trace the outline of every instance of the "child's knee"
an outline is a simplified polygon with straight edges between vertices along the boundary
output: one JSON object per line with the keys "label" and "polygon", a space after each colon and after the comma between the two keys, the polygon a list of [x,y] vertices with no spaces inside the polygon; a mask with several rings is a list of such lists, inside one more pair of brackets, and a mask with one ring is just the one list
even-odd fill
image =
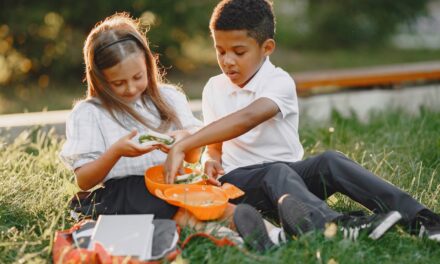
{"label": "child's knee", "polygon": [[267,174],[272,174],[283,175],[288,173],[292,170],[287,164],[280,162],[276,162],[269,165],[268,164]]}
{"label": "child's knee", "polygon": [[344,154],[340,152],[331,150],[327,150],[329,151],[326,151],[320,155],[320,158],[324,161],[328,163],[331,163],[336,162],[341,159],[345,159],[346,158]]}
{"label": "child's knee", "polygon": [[267,171],[266,175],[263,180],[263,181],[272,183],[276,181],[284,181],[284,179],[297,175],[297,173],[290,167],[286,164],[281,162],[275,162],[277,163],[270,164]]}

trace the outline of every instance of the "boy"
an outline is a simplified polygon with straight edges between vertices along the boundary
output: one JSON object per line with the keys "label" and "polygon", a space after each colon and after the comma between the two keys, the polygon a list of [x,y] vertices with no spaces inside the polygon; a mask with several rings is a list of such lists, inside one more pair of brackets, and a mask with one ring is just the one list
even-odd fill
{"label": "boy", "polygon": [[[367,225],[383,225],[383,233],[402,217],[403,222],[412,226],[422,226],[421,231],[431,239],[440,240],[440,217],[420,204],[406,193],[363,168],[340,153],[331,151],[302,160],[303,152],[298,133],[298,108],[294,82],[287,73],[271,64],[268,57],[275,50],[274,31],[274,18],[271,4],[264,0],[224,0],[217,5],[211,18],[210,27],[217,53],[217,60],[223,73],[210,79],[203,90],[203,111],[206,127],[176,144],[170,150],[165,166],[168,181],[173,182],[176,172],[184,157],[184,151],[206,145],[205,171],[216,182],[229,182],[244,190],[245,197],[233,202],[245,202],[266,213],[279,215],[281,223],[288,235],[295,235],[302,230],[297,230],[293,225],[298,225],[298,217],[292,208],[307,207],[307,215],[302,216],[306,222],[311,221],[315,228],[323,228],[325,222],[335,222],[348,224],[342,220],[347,218],[329,208],[323,200],[336,192],[344,194],[373,211],[387,214],[381,217],[367,220]],[[236,222],[238,231],[246,237],[248,230],[240,231],[241,223]],[[287,198],[279,200],[284,194],[288,194]],[[365,226],[358,221],[358,228]],[[251,210],[246,206],[249,215]]]}

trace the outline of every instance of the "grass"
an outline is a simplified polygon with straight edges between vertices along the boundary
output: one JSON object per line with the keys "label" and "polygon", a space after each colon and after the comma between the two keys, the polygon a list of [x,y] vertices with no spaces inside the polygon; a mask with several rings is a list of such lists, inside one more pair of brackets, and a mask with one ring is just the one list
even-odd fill
{"label": "grass", "polygon": [[[0,263],[47,263],[51,261],[51,248],[55,230],[67,229],[73,222],[68,215],[67,208],[68,200],[76,190],[72,173],[66,170],[56,156],[64,140],[51,133],[45,134],[36,129],[21,135],[14,143],[1,145],[0,160]],[[415,117],[407,115],[402,111],[394,110],[372,114],[369,124],[360,123],[356,117],[344,118],[334,112],[331,121],[326,124],[316,124],[303,120],[300,131],[307,155],[318,153],[330,148],[340,150],[365,167],[405,190],[436,212],[440,212],[440,150],[440,113],[422,109],[420,115]],[[366,237],[354,242],[342,239],[339,235],[329,240],[319,233],[311,233],[263,255],[230,247],[218,248],[205,239],[200,238],[190,243],[181,256],[191,263],[330,263],[437,263],[440,259],[439,243],[410,236],[400,227],[396,227],[379,241],[370,241]],[[363,209],[359,205],[337,194],[332,206],[340,210]],[[185,228],[182,233],[183,240],[191,231]]]}

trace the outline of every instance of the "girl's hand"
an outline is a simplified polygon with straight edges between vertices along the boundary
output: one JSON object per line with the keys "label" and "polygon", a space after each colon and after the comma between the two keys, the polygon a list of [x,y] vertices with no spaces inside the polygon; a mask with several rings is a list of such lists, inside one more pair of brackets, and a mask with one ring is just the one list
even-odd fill
{"label": "girl's hand", "polygon": [[210,159],[205,162],[204,169],[205,174],[209,176],[208,182],[215,185],[220,186],[221,184],[217,179],[219,175],[223,175],[224,174],[224,170],[220,162],[216,160]]}
{"label": "girl's hand", "polygon": [[116,153],[121,156],[126,157],[136,157],[152,151],[158,149],[158,145],[150,146],[144,146],[133,141],[132,139],[137,133],[137,132],[134,128],[128,135],[124,136],[121,138],[111,146],[111,149]]}

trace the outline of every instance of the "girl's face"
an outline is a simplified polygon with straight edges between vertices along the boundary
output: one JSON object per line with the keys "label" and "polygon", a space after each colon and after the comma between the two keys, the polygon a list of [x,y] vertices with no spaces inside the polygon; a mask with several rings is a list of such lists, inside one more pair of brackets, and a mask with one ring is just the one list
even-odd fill
{"label": "girl's face", "polygon": [[105,69],[102,71],[106,79],[110,85],[113,92],[116,95],[124,101],[128,103],[133,103],[140,98],[141,94],[147,89],[148,83],[147,72],[147,68],[144,54],[140,52],[129,55],[123,60],[119,63],[112,67]]}

